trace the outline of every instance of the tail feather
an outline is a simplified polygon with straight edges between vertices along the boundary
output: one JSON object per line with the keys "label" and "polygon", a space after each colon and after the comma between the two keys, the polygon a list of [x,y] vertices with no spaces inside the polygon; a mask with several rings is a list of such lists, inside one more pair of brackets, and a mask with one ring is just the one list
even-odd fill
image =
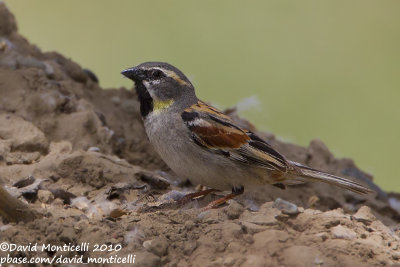
{"label": "tail feather", "polygon": [[360,184],[350,180],[337,176],[330,174],[308,167],[296,162],[289,162],[295,166],[295,175],[300,176],[300,180],[311,181],[318,181],[330,184],[361,194],[368,194],[374,192],[366,187]]}

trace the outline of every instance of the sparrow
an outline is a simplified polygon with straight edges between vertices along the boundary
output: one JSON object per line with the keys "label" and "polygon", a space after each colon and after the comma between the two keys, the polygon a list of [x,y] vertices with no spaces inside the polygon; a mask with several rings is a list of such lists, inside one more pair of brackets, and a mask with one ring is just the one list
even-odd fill
{"label": "sparrow", "polygon": [[200,192],[189,194],[186,199],[204,195],[214,191],[221,191],[232,190],[231,194],[210,203],[207,208],[214,208],[234,197],[241,194],[246,190],[270,184],[283,188],[287,185],[313,181],[328,183],[361,194],[366,194],[373,191],[360,184],[350,180],[320,171],[290,160],[273,148],[269,143],[250,131],[239,126],[228,116],[197,98],[194,86],[180,70],[170,64],[161,62],[146,62],[137,66],[123,70],[122,74],[133,81],[140,105],[140,111],[148,139],[160,156],[177,176],[194,184],[200,184],[211,188]]}

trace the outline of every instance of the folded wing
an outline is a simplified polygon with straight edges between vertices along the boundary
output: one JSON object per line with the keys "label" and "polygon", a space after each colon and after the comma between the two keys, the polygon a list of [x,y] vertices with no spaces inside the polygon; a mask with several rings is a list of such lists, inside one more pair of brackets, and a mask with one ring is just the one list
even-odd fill
{"label": "folded wing", "polygon": [[257,136],[253,133],[239,127],[227,116],[216,109],[200,101],[186,109],[181,115],[183,120],[191,132],[191,137],[195,143],[215,153],[221,154],[231,159],[242,163],[256,166],[279,172],[287,172],[289,164],[285,158],[271,147],[268,143]]}

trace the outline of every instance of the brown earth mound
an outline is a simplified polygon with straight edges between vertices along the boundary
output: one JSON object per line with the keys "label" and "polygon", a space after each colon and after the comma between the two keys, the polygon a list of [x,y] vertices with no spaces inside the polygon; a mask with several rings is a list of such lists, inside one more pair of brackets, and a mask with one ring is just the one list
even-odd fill
{"label": "brown earth mound", "polygon": [[[398,199],[383,192],[372,181],[372,177],[357,168],[352,160],[335,158],[321,141],[315,140],[306,148],[280,142],[272,134],[258,133],[289,158],[321,170],[358,180],[376,190],[376,195],[362,196],[323,184],[305,184],[291,187],[284,190],[271,186],[244,195],[221,208],[203,212],[200,208],[217,195],[212,195],[179,208],[174,201],[185,193],[195,191],[194,187],[180,183],[152,149],[146,138],[139,113],[135,92],[124,88],[103,90],[92,72],[54,52],[44,53],[18,34],[15,20],[3,3],[0,3],[0,178],[6,190],[40,213],[39,219],[29,223],[9,223],[4,218],[0,226],[1,241],[20,245],[47,244],[56,245],[90,243],[89,251],[72,252],[68,251],[1,251],[0,257],[67,257],[124,256],[134,253],[136,266],[368,266],[400,264],[399,229],[395,226],[400,220]],[[123,247],[117,251],[93,252],[93,244]],[[239,123],[252,127],[248,122],[237,117],[234,110],[227,110]]]}

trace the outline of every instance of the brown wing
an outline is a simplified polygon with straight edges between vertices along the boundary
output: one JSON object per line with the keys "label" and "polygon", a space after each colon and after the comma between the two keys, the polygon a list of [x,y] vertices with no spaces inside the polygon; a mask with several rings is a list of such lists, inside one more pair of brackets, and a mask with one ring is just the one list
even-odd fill
{"label": "brown wing", "polygon": [[214,153],[218,153],[242,163],[279,171],[286,172],[288,164],[285,158],[271,147],[269,144],[251,132],[239,127],[227,116],[216,109],[208,105],[200,101],[187,109],[180,115],[191,132],[191,136],[195,143],[205,148]]}

